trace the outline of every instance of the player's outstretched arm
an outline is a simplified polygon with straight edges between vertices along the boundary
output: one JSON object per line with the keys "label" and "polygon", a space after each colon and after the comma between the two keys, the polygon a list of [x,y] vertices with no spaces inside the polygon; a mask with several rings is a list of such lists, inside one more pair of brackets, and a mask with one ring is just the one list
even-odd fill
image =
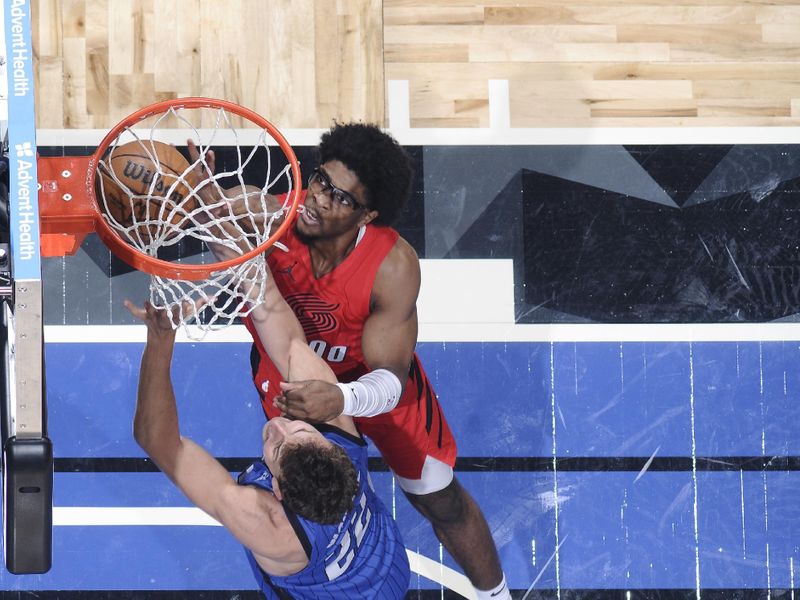
{"label": "player's outstretched arm", "polygon": [[[240,253],[254,249],[256,243],[252,236],[256,230],[261,231],[268,224],[267,220],[274,218],[270,226],[273,230],[280,226],[284,218],[281,200],[257,186],[246,184],[241,177],[230,177],[225,179],[227,187],[223,187],[214,176],[216,168],[216,156],[214,151],[207,148],[201,151],[193,140],[189,138],[187,145],[191,161],[195,165],[194,174],[198,182],[195,191],[201,204],[208,209],[205,218],[214,219],[214,225],[220,229],[215,234],[218,239],[228,241],[228,245],[214,244],[210,247],[219,261],[234,257],[239,254],[231,246],[238,247]],[[230,186],[230,180],[235,180],[235,184]]]}
{"label": "player's outstretched arm", "polygon": [[126,300],[125,305],[131,313],[147,325],[147,340],[142,357],[140,371],[136,407],[134,417],[134,437],[139,444],[167,475],[175,470],[174,466],[180,451],[181,441],[174,392],[171,382],[170,369],[176,332],[172,329],[167,312],[157,310],[148,301],[142,308]]}
{"label": "player's outstretched arm", "polygon": [[142,358],[134,422],[134,438],[158,466],[193,503],[228,528],[238,540],[258,555],[274,562],[276,566],[287,564],[295,570],[303,567],[307,559],[301,545],[278,500],[271,493],[248,486],[239,486],[222,465],[200,446],[180,435],[178,415],[171,378],[171,362],[174,346],[175,332],[165,311],[156,309],[147,302],[142,308],[127,300],[125,304],[131,313],[147,325],[147,341]]}
{"label": "player's outstretched arm", "polygon": [[[302,328],[297,318],[278,290],[273,278],[269,276],[265,284],[264,301],[251,312],[250,317],[257,334],[265,350],[284,379],[281,384],[282,394],[277,397],[281,399],[296,393],[302,394],[307,386],[319,385],[338,390],[334,373],[323,359],[318,356],[309,346]],[[336,413],[315,421],[329,423],[355,435],[356,430],[351,417]],[[293,417],[310,421],[300,414]]]}
{"label": "player's outstretched arm", "polygon": [[264,286],[264,301],[251,312],[250,317],[264,348],[283,378],[287,381],[314,379],[335,383],[336,379],[331,369],[308,345],[302,327],[293,312],[280,293],[272,277],[268,276]]}

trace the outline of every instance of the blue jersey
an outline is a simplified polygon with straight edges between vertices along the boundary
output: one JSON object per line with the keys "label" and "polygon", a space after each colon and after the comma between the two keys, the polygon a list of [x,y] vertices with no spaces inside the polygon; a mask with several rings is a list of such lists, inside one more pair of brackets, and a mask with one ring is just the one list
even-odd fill
{"label": "blue jersey", "polygon": [[[353,506],[340,523],[327,525],[310,521],[294,513],[284,506],[284,510],[309,559],[308,566],[291,576],[276,576],[265,573],[256,562],[252,552],[246,549],[248,559],[261,589],[269,600],[311,600],[372,599],[390,600],[403,598],[409,585],[410,573],[407,555],[397,525],[380,499],[376,496],[369,479],[366,441],[334,427],[325,425],[315,425],[325,438],[344,448],[356,468],[360,485]],[[272,492],[272,474],[262,461],[257,461],[239,476],[239,485],[254,485]]]}

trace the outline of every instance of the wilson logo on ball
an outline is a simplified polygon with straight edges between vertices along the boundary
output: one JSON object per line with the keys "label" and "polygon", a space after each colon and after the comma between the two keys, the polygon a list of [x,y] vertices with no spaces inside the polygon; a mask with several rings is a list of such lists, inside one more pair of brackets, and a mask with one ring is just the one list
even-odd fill
{"label": "wilson logo on ball", "polygon": [[[127,160],[123,170],[123,178],[131,183],[141,181],[142,185],[141,191],[165,197],[165,193],[175,181],[165,183],[165,178],[147,168],[141,163]],[[174,189],[166,196],[170,199],[176,202],[181,202],[185,196]],[[152,185],[155,177],[155,185]]]}

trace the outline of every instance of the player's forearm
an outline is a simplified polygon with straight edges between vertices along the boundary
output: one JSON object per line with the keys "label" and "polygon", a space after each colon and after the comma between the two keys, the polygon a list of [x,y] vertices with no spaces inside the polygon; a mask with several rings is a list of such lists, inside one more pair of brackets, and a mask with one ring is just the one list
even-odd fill
{"label": "player's forearm", "polygon": [[369,415],[358,412],[352,416],[371,416],[392,410],[404,392],[409,378],[410,365],[413,359],[413,350],[409,353],[397,351],[400,345],[397,341],[397,345],[393,353],[381,352],[377,353],[365,351],[365,358],[370,370],[367,374],[358,380],[359,381],[373,373],[381,375],[376,380],[374,386],[367,382],[372,391],[373,400]]}
{"label": "player's forearm", "polygon": [[164,470],[168,470],[180,443],[179,427],[174,393],[170,375],[170,366],[174,345],[171,339],[153,339],[150,335],[142,357],[136,408],[134,419],[134,436],[137,442],[150,457]]}
{"label": "player's forearm", "polygon": [[267,354],[273,362],[284,380],[291,381],[317,379],[333,383],[337,380],[328,365],[308,347],[304,332],[297,318],[280,293],[271,275],[264,284],[264,298],[262,303],[253,309],[250,316],[257,335]]}
{"label": "player's forearm", "polygon": [[343,414],[351,416],[368,417],[390,412],[396,407],[403,393],[408,379],[409,367],[413,358],[414,343],[409,335],[383,335],[374,328],[364,334],[362,340],[365,359],[371,370],[356,381],[337,384],[344,396]]}
{"label": "player's forearm", "polygon": [[143,353],[136,410],[134,418],[134,438],[162,471],[199,507],[218,520],[220,516],[220,492],[233,481],[230,475],[220,463],[204,449],[187,438],[180,437],[178,417],[170,367],[174,346],[174,331],[156,333],[149,331],[147,344]]}
{"label": "player's forearm", "polygon": [[222,191],[226,197],[227,205],[226,209],[220,209],[219,216],[225,217],[218,223],[243,251],[251,250],[254,246],[250,244],[255,239],[246,240],[242,235],[250,235],[260,232],[264,233],[267,229],[271,232],[275,231],[285,219],[281,201],[273,195],[267,194],[265,190],[256,186],[243,184]]}
{"label": "player's forearm", "polygon": [[402,394],[403,386],[395,374],[385,369],[379,369],[369,372],[355,381],[347,383],[338,383],[337,386],[342,392],[344,400],[342,414],[348,416],[370,417],[389,412],[395,408]]}
{"label": "player's forearm", "polygon": [[372,371],[383,369],[393,374],[400,383],[402,394],[408,379],[410,366],[413,360],[416,347],[418,327],[415,309],[403,319],[389,318],[376,312],[366,321],[362,337],[362,348],[365,361]]}
{"label": "player's forearm", "polygon": [[267,287],[263,302],[253,309],[250,315],[251,321],[258,337],[267,354],[275,365],[282,377],[287,378],[290,361],[290,349],[294,339],[298,334],[305,344],[305,339],[301,328],[292,326],[291,319],[296,319],[276,289],[270,277],[266,283]]}

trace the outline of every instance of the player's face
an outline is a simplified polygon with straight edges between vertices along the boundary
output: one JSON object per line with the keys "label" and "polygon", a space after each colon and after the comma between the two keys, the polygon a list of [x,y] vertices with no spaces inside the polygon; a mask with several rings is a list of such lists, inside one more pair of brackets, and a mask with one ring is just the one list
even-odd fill
{"label": "player's face", "polygon": [[354,172],[347,168],[341,161],[335,160],[323,163],[310,180],[304,205],[306,209],[298,216],[296,228],[301,237],[307,240],[336,237],[344,233],[352,231],[371,219],[374,212],[369,209],[366,198],[366,189]]}
{"label": "player's face", "polygon": [[290,420],[283,417],[278,417],[269,420],[262,429],[263,449],[263,458],[274,477],[278,477],[280,473],[280,459],[282,451],[287,447],[297,444],[312,443],[325,444],[329,443],[320,432],[307,422],[296,420]]}

